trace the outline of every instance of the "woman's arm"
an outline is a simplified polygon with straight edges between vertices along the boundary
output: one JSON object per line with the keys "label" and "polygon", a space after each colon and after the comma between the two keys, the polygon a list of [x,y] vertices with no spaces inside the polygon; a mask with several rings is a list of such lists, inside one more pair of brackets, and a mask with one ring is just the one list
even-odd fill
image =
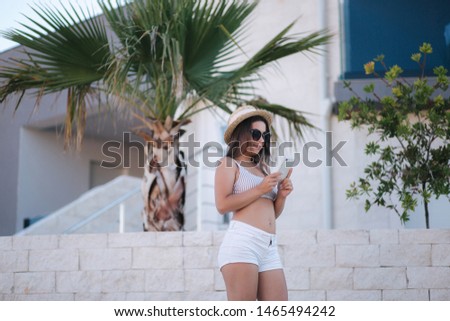
{"label": "woman's arm", "polygon": [[224,214],[228,212],[234,212],[250,204],[256,200],[262,195],[271,190],[276,184],[278,173],[273,174],[266,176],[261,184],[244,192],[236,194],[232,193],[236,175],[238,170],[236,166],[230,158],[223,158],[220,162],[219,166],[216,168],[215,179],[215,200],[216,206],[220,214]]}
{"label": "woman's arm", "polygon": [[286,197],[285,197],[278,195],[275,201],[274,202],[275,218],[278,218],[281,214],[284,208],[285,204]]}

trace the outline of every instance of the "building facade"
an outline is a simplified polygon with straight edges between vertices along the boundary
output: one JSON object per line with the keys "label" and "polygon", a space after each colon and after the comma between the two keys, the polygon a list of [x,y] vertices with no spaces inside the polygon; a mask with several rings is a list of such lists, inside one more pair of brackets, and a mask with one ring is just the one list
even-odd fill
{"label": "building facade", "polygon": [[[303,111],[311,122],[320,130],[307,132],[306,138],[287,151],[291,155],[299,155],[301,161],[292,173],[294,189],[286,204],[285,211],[278,221],[278,229],[346,229],[403,228],[397,216],[384,208],[374,208],[365,214],[363,201],[348,201],[344,190],[362,174],[368,159],[364,154],[364,146],[371,139],[365,132],[351,130],[349,123],[337,121],[335,107],[338,101],[349,97],[342,87],[342,79],[350,79],[356,84],[367,82],[362,73],[362,64],[383,53],[396,64],[406,63],[404,59],[412,54],[423,41],[431,42],[437,53],[436,61],[431,61],[429,66],[443,64],[449,67],[450,5],[437,0],[421,1],[396,0],[389,4],[370,1],[338,0],[261,0],[251,24],[248,40],[244,49],[250,55],[290,22],[299,19],[291,32],[298,33],[327,29],[335,35],[321,55],[296,55],[282,60],[276,67],[267,69],[262,76],[266,81],[260,83],[258,94],[272,102]],[[98,112],[94,107],[88,117],[85,141],[81,151],[64,151],[61,127],[64,120],[65,110],[65,96],[46,96],[38,109],[34,108],[33,94],[24,97],[21,108],[14,112],[14,101],[2,102],[0,118],[0,182],[0,235],[11,235],[23,229],[24,222],[48,215],[78,198],[84,193],[120,175],[142,177],[140,140],[127,134],[134,125],[131,117],[111,111]],[[224,228],[229,218],[219,215],[214,204],[214,166],[210,165],[219,155],[210,142],[218,143],[224,149],[222,136],[226,123],[226,115],[208,111],[195,115],[183,138],[199,141],[201,147],[187,156],[196,161],[189,165],[187,187],[186,212],[186,230],[215,230]],[[431,227],[450,227],[450,204],[447,198],[431,202]],[[105,154],[105,142],[119,141],[122,146],[114,151],[122,157],[122,165],[112,169],[99,165],[112,159]],[[423,214],[420,204],[405,227],[424,227]],[[20,55],[16,48],[0,54],[2,59]],[[281,135],[278,143],[289,142],[289,137]],[[339,156],[331,159],[329,154],[334,148]],[[275,127],[282,133],[282,123],[275,122]],[[413,23],[425,19],[431,23]]]}

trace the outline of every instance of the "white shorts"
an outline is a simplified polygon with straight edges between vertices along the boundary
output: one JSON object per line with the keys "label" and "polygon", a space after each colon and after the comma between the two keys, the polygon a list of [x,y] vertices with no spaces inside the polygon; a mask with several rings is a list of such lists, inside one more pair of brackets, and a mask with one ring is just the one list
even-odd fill
{"label": "white shorts", "polygon": [[257,265],[260,272],[277,269],[283,269],[278,251],[276,235],[267,232],[240,221],[232,220],[221,244],[218,255],[218,262],[220,270],[225,264],[236,263],[249,263]]}

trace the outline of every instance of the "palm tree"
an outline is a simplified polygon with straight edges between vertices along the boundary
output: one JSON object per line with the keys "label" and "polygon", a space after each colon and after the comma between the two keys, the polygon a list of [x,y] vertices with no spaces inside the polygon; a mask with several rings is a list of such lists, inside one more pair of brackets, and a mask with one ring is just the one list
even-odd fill
{"label": "palm tree", "polygon": [[[254,1],[221,0],[217,1],[176,0],[136,0],[131,2],[98,0],[104,15],[95,17],[87,10],[73,7],[61,10],[45,5],[35,5],[34,11],[42,19],[42,23],[29,18],[29,24],[23,24],[23,30],[15,29],[2,33],[5,37],[24,46],[22,58],[7,60],[0,69],[0,77],[4,79],[0,89],[0,102],[16,93],[21,97],[30,89],[37,90],[37,103],[43,94],[67,91],[67,115],[65,123],[65,140],[68,145],[73,140],[75,129],[77,146],[81,144],[87,110],[94,105],[91,98],[99,94],[103,98],[118,97],[143,124],[135,131],[146,140],[146,155],[148,160],[142,186],[144,201],[143,217],[145,230],[182,230],[186,172],[183,156],[178,147],[183,128],[194,114],[210,108],[217,108],[229,113],[237,106],[255,97],[254,85],[261,70],[282,58],[300,52],[316,52],[319,47],[328,42],[331,36],[324,30],[301,36],[288,34],[295,22],[288,25],[251,57],[244,55],[240,45],[246,34],[250,16],[258,3]],[[312,126],[299,111],[266,102],[260,99],[252,102],[286,120],[291,135],[303,136],[303,128]],[[19,98],[16,107],[21,106]],[[161,166],[164,160],[167,166]]]}

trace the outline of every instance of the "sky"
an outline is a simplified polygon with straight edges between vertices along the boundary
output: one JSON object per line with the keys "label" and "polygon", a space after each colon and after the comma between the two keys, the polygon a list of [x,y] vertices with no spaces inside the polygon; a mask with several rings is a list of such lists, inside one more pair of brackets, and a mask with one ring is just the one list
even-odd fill
{"label": "sky", "polygon": [[[11,28],[20,28],[20,22],[26,23],[27,19],[22,15],[24,14],[29,17],[37,19],[37,15],[31,10],[30,5],[37,4],[49,4],[58,8],[63,8],[63,6],[68,6],[70,2],[77,8],[77,4],[83,8],[89,8],[92,13],[97,14],[101,12],[96,0],[1,0],[0,21],[0,30],[4,31]],[[16,46],[16,44],[0,36],[0,52],[2,52]]]}

